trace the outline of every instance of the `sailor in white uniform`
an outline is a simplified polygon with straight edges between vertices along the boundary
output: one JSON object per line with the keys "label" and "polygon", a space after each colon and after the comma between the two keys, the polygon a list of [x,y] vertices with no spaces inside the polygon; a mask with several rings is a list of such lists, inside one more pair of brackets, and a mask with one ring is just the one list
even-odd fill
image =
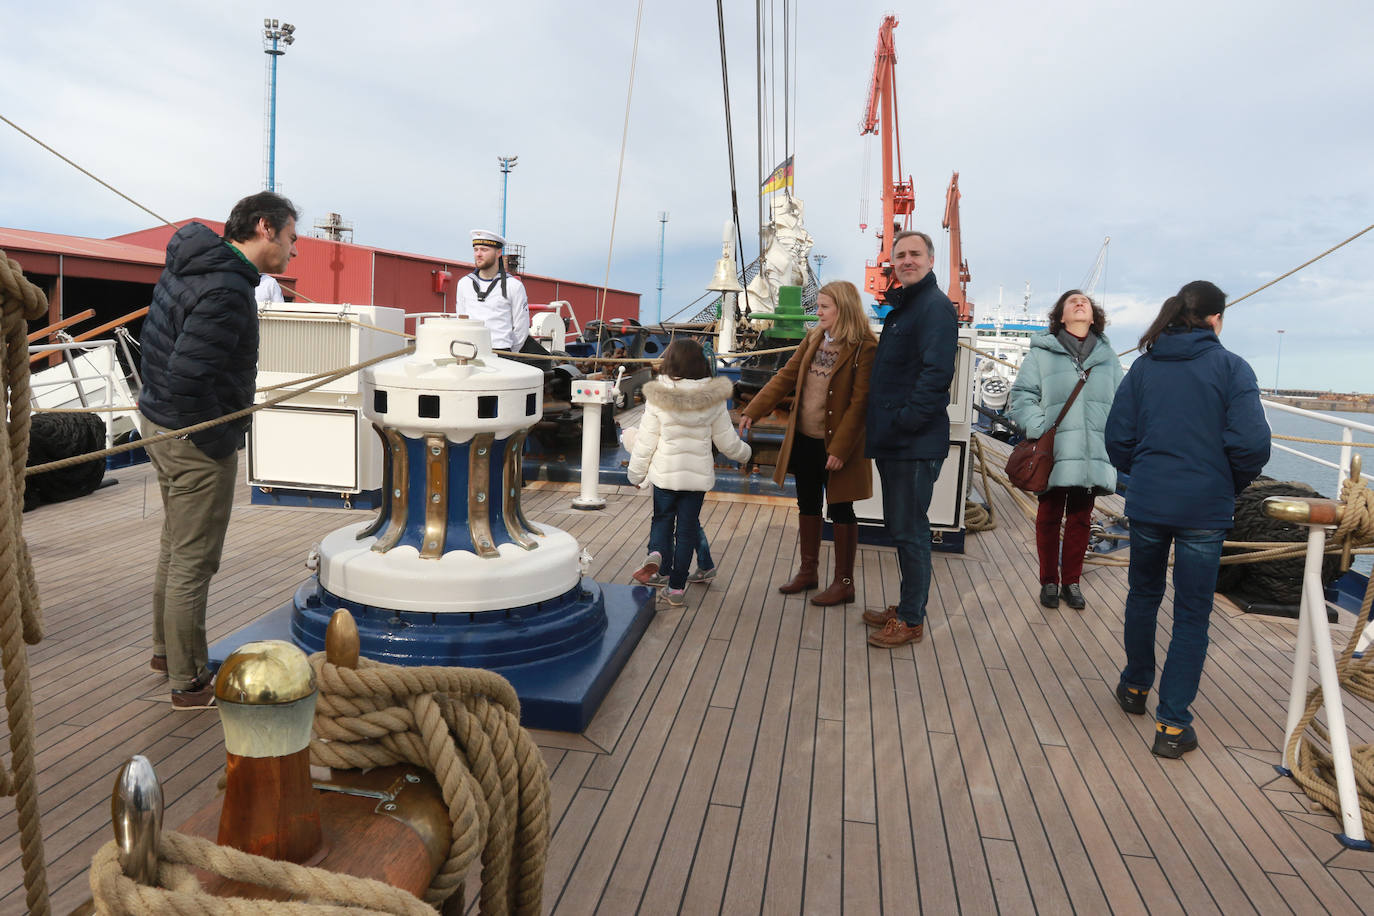
{"label": "sailor in white uniform", "polygon": [[255,300],[262,303],[284,303],[284,295],[278,282],[271,274],[261,274],[260,282],[256,290]]}
{"label": "sailor in white uniform", "polygon": [[475,270],[458,282],[455,294],[455,304],[457,313],[483,322],[491,332],[493,349],[522,352],[529,337],[530,323],[527,293],[520,279],[506,272],[502,255],[504,240],[499,234],[485,230],[475,230],[471,232]]}

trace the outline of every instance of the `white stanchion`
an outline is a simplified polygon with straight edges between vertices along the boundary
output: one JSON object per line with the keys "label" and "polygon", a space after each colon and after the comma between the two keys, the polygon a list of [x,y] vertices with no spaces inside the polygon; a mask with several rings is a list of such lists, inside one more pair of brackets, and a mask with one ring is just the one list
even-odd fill
{"label": "white stanchion", "polygon": [[624,397],[618,387],[626,370],[623,364],[614,379],[584,379],[573,383],[572,402],[583,406],[582,441],[582,459],[579,496],[573,500],[571,507],[582,510],[598,510],[606,507],[606,500],[599,495],[600,439],[603,408],[609,404],[617,403]]}
{"label": "white stanchion", "polygon": [[1326,716],[1344,832],[1337,837],[1345,845],[1357,848],[1370,848],[1364,832],[1359,805],[1343,703],[1321,581],[1321,565],[1328,528],[1320,525],[1309,525],[1297,643],[1284,744],[1283,767],[1290,772],[1297,766],[1296,751],[1291,758],[1287,750],[1292,736],[1305,710],[1308,678],[1312,654],[1315,648],[1320,688]]}

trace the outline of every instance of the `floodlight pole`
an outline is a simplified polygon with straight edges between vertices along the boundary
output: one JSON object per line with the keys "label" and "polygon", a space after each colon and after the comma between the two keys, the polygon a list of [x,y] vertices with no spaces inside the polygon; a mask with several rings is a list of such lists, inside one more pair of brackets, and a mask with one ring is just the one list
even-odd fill
{"label": "floodlight pole", "polygon": [[501,235],[505,239],[507,223],[507,202],[508,178],[511,171],[517,163],[518,156],[497,156],[503,176],[501,203],[502,214],[501,223]]}
{"label": "floodlight pole", "polygon": [[275,19],[264,19],[263,48],[269,59],[269,113],[266,190],[275,192],[275,153],[277,90],[277,59],[285,53],[285,47],[293,43],[295,27],[289,23],[280,23]]}

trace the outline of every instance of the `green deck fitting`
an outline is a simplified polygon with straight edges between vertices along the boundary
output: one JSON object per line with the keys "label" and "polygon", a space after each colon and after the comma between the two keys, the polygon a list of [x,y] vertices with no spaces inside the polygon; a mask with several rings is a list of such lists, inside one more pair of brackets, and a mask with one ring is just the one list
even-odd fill
{"label": "green deck fitting", "polygon": [[774,321],[774,325],[762,332],[762,337],[776,341],[798,341],[804,338],[807,332],[807,323],[816,319],[805,313],[801,304],[802,287],[797,286],[782,286],[779,290],[777,312],[749,312],[749,319],[765,319]]}

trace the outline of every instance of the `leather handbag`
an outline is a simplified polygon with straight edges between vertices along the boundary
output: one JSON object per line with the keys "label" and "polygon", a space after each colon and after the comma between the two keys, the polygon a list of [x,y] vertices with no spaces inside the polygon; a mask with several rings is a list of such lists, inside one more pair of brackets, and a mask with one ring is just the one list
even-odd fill
{"label": "leather handbag", "polygon": [[1006,469],[1008,480],[1017,488],[1032,493],[1040,493],[1047,490],[1054,461],[1054,441],[1057,428],[1064,418],[1086,382],[1089,373],[1084,372],[1053,424],[1037,439],[1024,439],[1016,445],[1007,460]]}

